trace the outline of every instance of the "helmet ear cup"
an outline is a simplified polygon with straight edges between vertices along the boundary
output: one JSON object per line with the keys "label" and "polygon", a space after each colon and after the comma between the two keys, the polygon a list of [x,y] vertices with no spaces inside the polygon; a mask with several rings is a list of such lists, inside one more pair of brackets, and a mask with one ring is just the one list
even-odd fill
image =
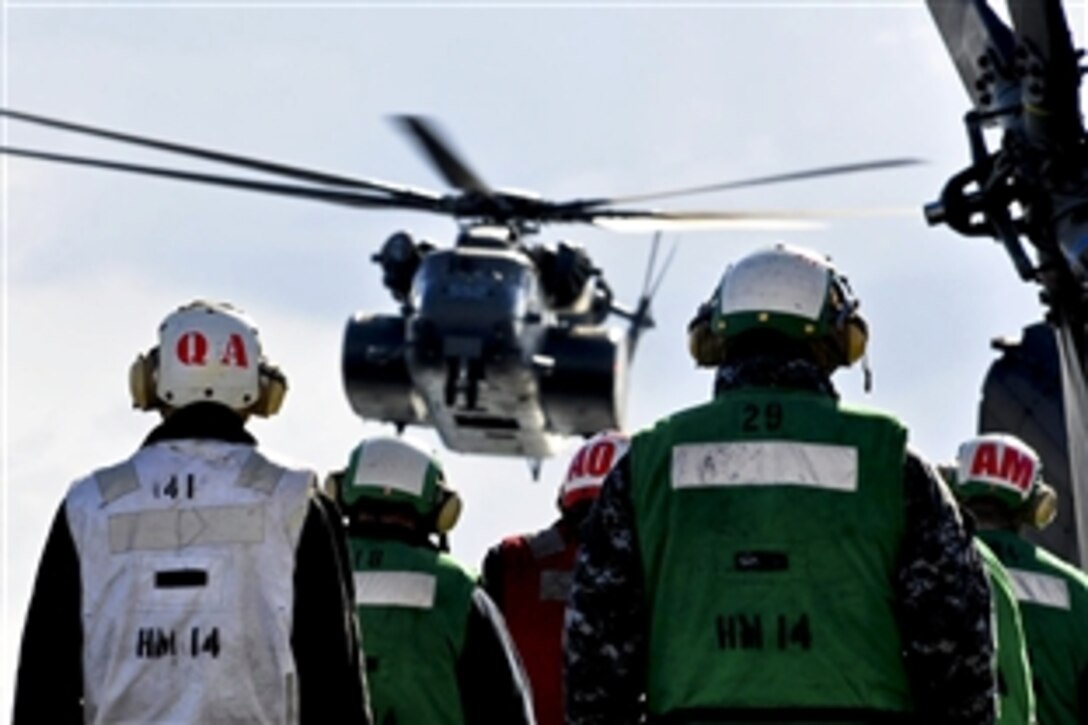
{"label": "helmet ear cup", "polygon": [[139,354],[130,367],[129,372],[129,387],[134,409],[146,411],[155,409],[159,406],[156,391],[156,383],[158,364],[158,347],[150,349],[146,354]]}
{"label": "helmet ear cup", "polygon": [[259,372],[259,388],[258,397],[249,410],[252,414],[262,417],[270,417],[279,412],[286,394],[287,388],[286,377],[279,368],[266,362],[261,362]]}
{"label": "helmet ear cup", "polygon": [[341,496],[342,483],[345,471],[341,470],[331,472],[326,476],[322,487],[325,494],[340,506],[344,506]]}
{"label": "helmet ear cup", "polygon": [[864,319],[854,312],[846,321],[843,336],[843,352],[846,366],[852,365],[864,356],[867,347],[868,335],[868,326]]}
{"label": "helmet ear cup", "polygon": [[462,502],[460,497],[456,492],[444,487],[440,487],[439,502],[436,508],[433,523],[435,532],[439,534],[445,534],[454,528],[458,521],[462,510]]}
{"label": "helmet ear cup", "polygon": [[1033,492],[1025,511],[1025,523],[1039,530],[1046,528],[1056,517],[1059,499],[1055,489],[1049,485],[1040,481]]}
{"label": "helmet ear cup", "polygon": [[712,333],[710,319],[702,319],[694,322],[689,328],[688,336],[689,352],[698,367],[717,367],[725,362],[726,342],[725,337]]}

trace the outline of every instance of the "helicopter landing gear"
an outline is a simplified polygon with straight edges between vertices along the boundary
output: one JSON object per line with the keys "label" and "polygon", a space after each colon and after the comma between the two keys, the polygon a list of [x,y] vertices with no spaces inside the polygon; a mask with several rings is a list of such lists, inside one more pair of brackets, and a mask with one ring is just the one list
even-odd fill
{"label": "helicopter landing gear", "polygon": [[455,407],[460,392],[464,394],[466,410],[478,410],[477,406],[479,394],[479,383],[483,376],[483,363],[478,359],[465,360],[451,357],[447,359],[447,371],[444,392],[446,406]]}

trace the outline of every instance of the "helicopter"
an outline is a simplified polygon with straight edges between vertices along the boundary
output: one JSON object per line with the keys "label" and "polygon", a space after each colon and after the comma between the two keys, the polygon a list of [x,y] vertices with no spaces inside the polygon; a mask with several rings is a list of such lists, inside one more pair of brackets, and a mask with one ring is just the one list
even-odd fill
{"label": "helicopter", "polygon": [[944,224],[965,237],[992,237],[1004,246],[1021,281],[1039,285],[1045,321],[1027,327],[1019,340],[996,339],[993,346],[1000,354],[986,376],[979,411],[979,432],[1007,431],[1032,444],[1043,460],[1047,478],[1065,501],[1054,524],[1045,531],[1030,534],[1036,541],[1083,568],[1088,564],[1088,308],[1088,145],[1079,102],[1081,69],[1061,0],[1007,0],[1011,25],[1004,22],[985,0],[927,0],[927,4],[973,105],[964,117],[972,163],[949,180],[937,200],[924,208],[929,224]]}
{"label": "helicopter", "polygon": [[[915,164],[915,158],[894,158],[819,167],[754,178],[617,197],[588,197],[556,202],[529,193],[492,188],[463,160],[433,121],[417,115],[392,118],[455,193],[445,194],[377,181],[342,176],[1,108],[0,117],[229,165],[293,180],[295,184],[150,166],[2,146],[4,154],[234,188],[362,208],[432,213],[453,217],[460,229],[452,246],[442,248],[402,230],[390,235],[372,259],[382,269],[383,283],[400,309],[396,314],[357,313],[346,323],[341,356],[344,391],[352,410],[363,419],[393,424],[399,432],[409,425],[434,427],[448,449],[465,453],[524,457],[537,475],[541,460],[554,454],[567,438],[623,428],[627,372],[642,332],[653,326],[650,304],[675,251],[675,245],[654,277],[659,236],[654,237],[641,296],[631,308],[617,303],[602,273],[582,247],[574,243],[532,244],[529,240],[547,224],[588,224],[625,231],[759,226],[781,228],[807,227],[830,212],[666,211],[627,208],[627,204]],[[612,314],[628,321],[626,330],[606,324]]]}

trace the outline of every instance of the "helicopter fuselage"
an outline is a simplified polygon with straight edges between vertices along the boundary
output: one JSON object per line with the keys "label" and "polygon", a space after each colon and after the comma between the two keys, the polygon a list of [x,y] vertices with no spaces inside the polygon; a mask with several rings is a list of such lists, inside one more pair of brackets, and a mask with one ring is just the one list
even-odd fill
{"label": "helicopter fuselage", "polygon": [[573,324],[549,305],[535,262],[525,251],[509,242],[467,235],[455,247],[427,252],[416,270],[400,316],[358,316],[349,323],[344,346],[344,380],[350,402],[359,416],[405,425],[434,425],[446,446],[455,451],[543,458],[553,454],[566,436],[583,435],[621,426],[626,353],[623,334],[599,325]]}

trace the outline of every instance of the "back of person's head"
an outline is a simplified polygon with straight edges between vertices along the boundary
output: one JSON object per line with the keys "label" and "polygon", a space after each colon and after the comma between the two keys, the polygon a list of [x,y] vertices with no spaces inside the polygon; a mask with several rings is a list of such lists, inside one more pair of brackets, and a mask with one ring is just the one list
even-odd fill
{"label": "back of person's head", "polygon": [[331,474],[326,483],[327,492],[341,505],[352,524],[365,523],[402,527],[424,536],[432,534],[444,535],[456,526],[462,507],[461,499],[446,483],[443,467],[436,457],[415,444],[394,437],[376,437],[364,440],[352,450],[346,469]]}
{"label": "back of person's head", "polygon": [[573,456],[559,487],[557,504],[564,518],[576,522],[583,519],[597,497],[605,479],[613,467],[626,453],[630,445],[630,440],[627,435],[617,431],[603,431],[588,439]]}
{"label": "back of person's head", "polygon": [[1054,490],[1042,480],[1042,464],[1036,452],[1023,441],[1013,435],[1000,433],[987,433],[967,440],[959,447],[955,466],[941,470],[957,498],[975,516],[981,526],[988,528],[1017,528],[1027,525],[1041,530],[1051,523],[1057,512],[1057,496]]}
{"label": "back of person's head", "polygon": [[728,267],[710,300],[703,305],[689,326],[689,349],[698,366],[716,367],[755,355],[772,355],[783,358],[804,358],[812,361],[829,373],[840,367],[852,365],[864,355],[868,337],[868,326],[858,312],[859,302],[853,295],[846,281],[825,258],[805,249],[781,244],[746,255]]}
{"label": "back of person's head", "polygon": [[267,417],[279,412],[287,389],[285,375],[264,359],[255,325],[239,310],[228,304],[198,300],[182,307],[168,315],[159,326],[157,346],[138,356],[130,369],[129,380],[133,406],[141,410],[158,410],[165,415],[195,403],[215,403],[231,409],[243,416],[254,415]]}

